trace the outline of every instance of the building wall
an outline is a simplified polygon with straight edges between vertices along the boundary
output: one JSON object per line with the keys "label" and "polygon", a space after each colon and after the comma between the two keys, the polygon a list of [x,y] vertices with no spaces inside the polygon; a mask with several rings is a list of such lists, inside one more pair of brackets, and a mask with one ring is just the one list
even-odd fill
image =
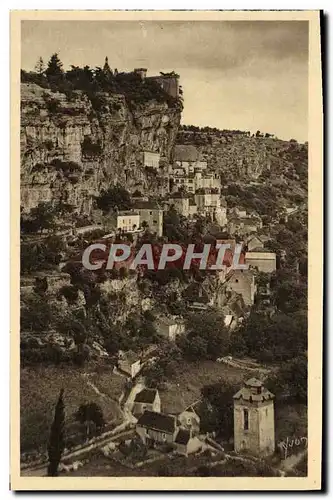
{"label": "building wall", "polygon": [[140,415],[142,414],[147,410],[161,413],[161,402],[158,393],[153,403],[145,403],[135,402],[132,411],[133,414]]}
{"label": "building wall", "polygon": [[275,452],[275,437],[274,414],[274,406],[273,402],[271,402],[259,408],[260,441],[260,446],[261,454],[265,455],[269,455]]}
{"label": "building wall", "polygon": [[158,236],[162,236],[163,232],[163,210],[161,209],[137,209],[140,215],[140,221],[141,225],[145,220],[147,222],[149,226],[149,230],[152,232],[156,232]]}
{"label": "building wall", "polygon": [[227,211],[225,207],[220,207],[216,209],[215,214],[216,222],[221,226],[225,226],[227,223]]}
{"label": "building wall", "polygon": [[189,411],[185,411],[180,414],[179,413],[178,419],[180,426],[181,427],[188,430],[192,430],[192,435],[196,435],[199,434],[200,430],[200,418],[196,413]]}
{"label": "building wall", "polygon": [[160,154],[155,152],[144,152],[143,155],[144,158],[143,161],[145,167],[152,167],[156,169],[160,168],[159,167],[160,158]]}
{"label": "building wall", "polygon": [[160,84],[164,91],[168,93],[170,96],[175,97],[175,98],[179,96],[179,82],[177,77],[166,77],[160,76],[153,77],[153,78],[156,82]]}
{"label": "building wall", "polygon": [[[234,445],[235,451],[239,453],[247,451],[255,455],[268,455],[274,452],[275,447],[274,424],[274,406],[273,401],[269,401],[264,404],[258,404],[247,402],[238,401],[234,403]],[[248,430],[244,430],[244,409],[248,410]]]}
{"label": "building wall", "polygon": [[220,198],[219,194],[215,193],[205,193],[199,194],[201,193],[196,193],[194,197],[195,199],[195,203],[197,204],[198,208],[199,209],[207,207],[216,207],[216,208],[220,207]]}
{"label": "building wall", "polygon": [[147,429],[147,432],[148,438],[160,443],[173,443],[175,438],[175,435],[176,431],[173,433],[168,433],[151,429]]}
{"label": "building wall", "polygon": [[129,231],[133,230],[133,226],[135,225],[137,230],[138,227],[139,229],[140,223],[140,215],[133,214],[129,215],[123,215],[119,214],[117,217],[117,229],[120,229],[125,231]]}
{"label": "building wall", "polygon": [[175,210],[185,217],[188,217],[189,213],[189,199],[187,198],[176,198],[172,199],[169,199],[170,205],[174,205]]}
{"label": "building wall", "polygon": [[254,276],[251,277],[251,279],[246,275],[240,271],[235,271],[234,275],[230,279],[227,284],[226,289],[231,290],[238,294],[242,295],[245,304],[250,306],[254,304],[255,287],[255,283]]}
{"label": "building wall", "polygon": [[264,272],[269,273],[274,272],[276,269],[276,258],[274,259],[269,259],[251,258],[247,253],[246,255],[246,264],[253,267],[257,267],[260,272]]}

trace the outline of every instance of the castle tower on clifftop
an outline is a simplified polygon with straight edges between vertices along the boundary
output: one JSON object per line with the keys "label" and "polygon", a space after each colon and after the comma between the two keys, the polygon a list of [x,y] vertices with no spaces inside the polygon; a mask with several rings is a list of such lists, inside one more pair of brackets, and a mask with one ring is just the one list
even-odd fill
{"label": "castle tower on clifftop", "polygon": [[266,389],[261,381],[255,378],[251,378],[245,382],[244,386],[234,396],[234,450],[239,453],[246,451],[255,455],[267,456],[273,453],[275,449],[274,405],[274,395]]}

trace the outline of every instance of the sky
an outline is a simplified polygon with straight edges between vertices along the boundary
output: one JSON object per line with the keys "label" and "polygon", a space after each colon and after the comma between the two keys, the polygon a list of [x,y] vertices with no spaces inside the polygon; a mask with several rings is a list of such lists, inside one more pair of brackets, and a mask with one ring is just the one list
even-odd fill
{"label": "sky", "polygon": [[202,126],[210,126],[222,129],[233,129],[268,132],[274,134],[283,139],[296,139],[301,142],[307,141],[308,114],[308,21],[143,21],[23,21],[21,29],[22,69],[33,70],[39,55],[47,62],[52,53],[58,52],[66,70],[71,65],[103,66],[105,56],[108,56],[110,66],[121,71],[130,71],[137,67],[147,67],[149,76],[173,70],[179,74],[184,93],[184,109],[181,123]]}

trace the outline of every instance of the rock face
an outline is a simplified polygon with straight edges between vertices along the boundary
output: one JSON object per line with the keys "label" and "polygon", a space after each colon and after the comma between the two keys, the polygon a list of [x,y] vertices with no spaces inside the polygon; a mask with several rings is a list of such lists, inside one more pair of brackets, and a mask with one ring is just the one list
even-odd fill
{"label": "rock face", "polygon": [[271,136],[267,137],[261,137],[252,136],[247,132],[234,133],[230,131],[204,132],[206,131],[197,132],[180,130],[177,137],[177,144],[186,145],[195,145],[202,159],[207,161],[210,167],[220,173],[225,183],[236,182],[256,182],[260,178],[280,178],[285,175],[289,182],[294,178],[298,181],[298,175],[307,175],[307,144],[299,144],[295,141],[283,141]]}
{"label": "rock face", "polygon": [[[126,101],[125,95],[100,93],[92,99],[80,91],[74,91],[70,96],[60,93],[54,93],[35,84],[21,83],[21,203],[25,210],[29,210],[40,202],[60,199],[75,206],[80,213],[89,215],[93,198],[110,185],[118,183],[131,191],[153,189],[157,194],[162,186],[179,127],[181,112],[178,107],[168,107],[168,103],[151,101],[136,105]],[[161,158],[160,169],[153,173],[143,166],[143,151],[158,152]]]}

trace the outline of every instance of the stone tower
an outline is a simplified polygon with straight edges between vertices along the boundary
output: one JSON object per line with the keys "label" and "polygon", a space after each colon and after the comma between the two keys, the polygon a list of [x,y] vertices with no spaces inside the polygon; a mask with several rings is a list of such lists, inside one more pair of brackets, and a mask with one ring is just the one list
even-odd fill
{"label": "stone tower", "polygon": [[274,395],[266,389],[261,381],[255,378],[250,378],[244,385],[234,396],[234,450],[239,453],[247,451],[251,454],[265,456],[272,454],[275,449],[274,410]]}

